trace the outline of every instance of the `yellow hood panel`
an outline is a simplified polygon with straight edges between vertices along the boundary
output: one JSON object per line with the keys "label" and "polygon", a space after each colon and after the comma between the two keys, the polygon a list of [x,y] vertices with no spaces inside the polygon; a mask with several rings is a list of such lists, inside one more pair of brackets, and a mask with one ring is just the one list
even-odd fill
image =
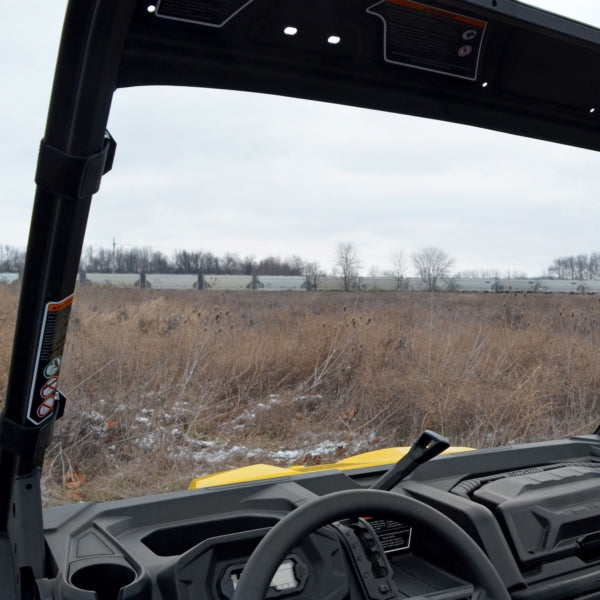
{"label": "yellow hood panel", "polygon": [[[306,466],[299,465],[287,467],[280,467],[264,464],[257,464],[216,473],[196,478],[190,484],[189,489],[196,489],[269,479],[329,470],[337,470],[342,471],[346,470],[380,466],[393,465],[409,451],[411,447],[393,447],[368,452],[343,459],[335,463]],[[450,454],[474,450],[467,447],[450,447],[442,454]]]}

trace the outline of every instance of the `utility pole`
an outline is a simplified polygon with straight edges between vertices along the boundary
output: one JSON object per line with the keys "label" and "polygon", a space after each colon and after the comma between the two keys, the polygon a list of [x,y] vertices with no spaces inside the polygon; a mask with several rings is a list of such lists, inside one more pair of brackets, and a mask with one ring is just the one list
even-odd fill
{"label": "utility pole", "polygon": [[115,239],[113,236],[112,255],[112,273],[114,274],[116,270],[116,255],[115,257],[116,251],[116,244]]}

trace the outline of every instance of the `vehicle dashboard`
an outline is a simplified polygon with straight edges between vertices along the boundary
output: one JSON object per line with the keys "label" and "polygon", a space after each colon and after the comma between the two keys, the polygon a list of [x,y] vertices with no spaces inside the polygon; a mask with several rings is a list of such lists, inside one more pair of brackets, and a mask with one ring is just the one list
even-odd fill
{"label": "vehicle dashboard", "polygon": [[[369,488],[385,471],[381,467],[342,472],[334,470],[100,504],[87,503],[49,509],[44,513],[45,537],[52,563],[46,586],[59,599],[119,600],[159,598],[231,600],[244,565],[262,537],[288,513],[318,497],[342,490]],[[600,437],[589,436],[553,442],[511,446],[442,456],[432,459],[395,487],[390,493],[408,496],[438,509],[468,533],[486,553],[513,599],[536,599],[600,598]],[[454,600],[471,597],[474,589],[461,561],[426,527],[366,513],[363,520],[344,520],[319,529],[289,549],[270,586],[267,598],[396,598],[419,597]],[[390,576],[396,589],[386,587]]]}

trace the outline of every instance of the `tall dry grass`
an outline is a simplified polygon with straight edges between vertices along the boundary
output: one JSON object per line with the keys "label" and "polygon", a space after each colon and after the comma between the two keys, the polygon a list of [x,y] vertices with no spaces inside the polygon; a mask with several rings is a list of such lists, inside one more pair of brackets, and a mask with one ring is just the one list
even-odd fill
{"label": "tall dry grass", "polygon": [[[45,484],[49,503],[84,498],[102,499],[184,487],[193,476],[251,462],[329,462],[345,454],[391,445],[408,444],[424,428],[436,429],[456,444],[480,447],[558,437],[594,431],[599,421],[598,391],[600,382],[600,301],[593,296],[372,293],[174,292],[84,287],[76,293],[60,386],[68,398],[67,415],[58,425],[56,438],[46,457]],[[5,389],[16,293],[12,287],[0,285],[1,385]]]}

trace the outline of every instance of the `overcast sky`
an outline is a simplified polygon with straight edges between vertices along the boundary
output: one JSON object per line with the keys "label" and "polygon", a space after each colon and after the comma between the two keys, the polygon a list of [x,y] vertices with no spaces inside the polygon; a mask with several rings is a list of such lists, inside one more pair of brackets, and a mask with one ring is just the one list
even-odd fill
{"label": "overcast sky", "polygon": [[[94,198],[86,240],[87,245],[110,247],[114,238],[118,246],[149,246],[169,254],[178,249],[198,249],[222,255],[229,251],[254,257],[299,255],[332,270],[336,243],[348,240],[356,245],[364,271],[390,269],[390,254],[403,249],[407,256],[425,246],[439,246],[456,259],[455,270],[496,270],[541,275],[557,256],[600,251],[600,154],[456,125],[304,101],[210,90],[146,89],[117,91],[109,127],[118,144],[114,170],[104,178],[100,192]],[[34,189],[33,178],[39,141],[43,133],[65,1],[59,0],[0,0],[0,71],[3,83],[0,98],[0,243],[25,248]],[[600,25],[599,0],[540,0],[535,3],[560,13],[563,5],[577,19]]]}

